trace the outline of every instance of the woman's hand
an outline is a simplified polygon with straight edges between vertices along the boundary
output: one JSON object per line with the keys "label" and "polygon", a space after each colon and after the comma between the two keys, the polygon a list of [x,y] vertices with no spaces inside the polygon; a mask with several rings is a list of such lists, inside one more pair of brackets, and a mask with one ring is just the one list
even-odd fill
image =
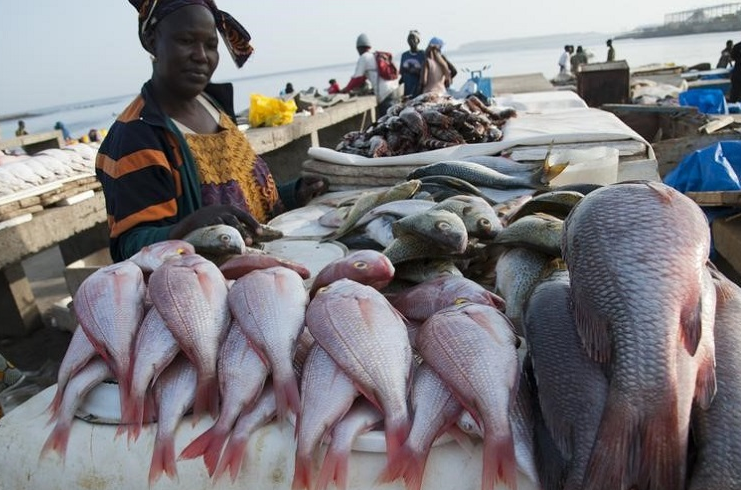
{"label": "woman's hand", "polygon": [[244,238],[246,245],[252,245],[254,237],[262,234],[261,225],[254,217],[242,210],[230,205],[210,205],[202,208],[189,215],[172,228],[169,239],[181,239],[194,230],[202,227],[223,224],[236,228]]}
{"label": "woman's hand", "polygon": [[305,205],[314,198],[327,192],[329,187],[329,181],[325,178],[317,176],[304,176],[299,179],[296,194],[296,198],[297,204],[301,207]]}

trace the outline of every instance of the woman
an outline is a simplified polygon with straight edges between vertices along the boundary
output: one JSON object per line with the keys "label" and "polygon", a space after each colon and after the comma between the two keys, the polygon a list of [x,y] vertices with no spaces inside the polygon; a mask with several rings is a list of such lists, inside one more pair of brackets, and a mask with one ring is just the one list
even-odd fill
{"label": "woman", "polygon": [[426,51],[426,57],[424,62],[420,79],[420,83],[422,88],[422,93],[435,93],[442,94],[446,93],[448,88],[451,84],[452,80],[456,73],[455,69],[449,61],[442,54],[443,41],[435,36],[429,42]]}
{"label": "woman", "polygon": [[237,66],[241,67],[252,52],[249,33],[227,13],[218,10],[212,0],[129,0],[139,11],[139,35],[142,45],[151,55],[153,71],[151,78],[143,87],[140,94],[120,115],[100,147],[96,162],[96,173],[103,185],[109,222],[111,256],[116,261],[125,260],[146,245],[164,240],[181,238],[197,228],[220,223],[231,225],[242,231],[248,244],[261,232],[260,225],[283,210],[303,205],[316,195],[326,191],[326,181],[308,176],[277,188],[266,164],[254,151],[234,122],[232,84],[211,84],[210,80],[219,62],[217,26]]}

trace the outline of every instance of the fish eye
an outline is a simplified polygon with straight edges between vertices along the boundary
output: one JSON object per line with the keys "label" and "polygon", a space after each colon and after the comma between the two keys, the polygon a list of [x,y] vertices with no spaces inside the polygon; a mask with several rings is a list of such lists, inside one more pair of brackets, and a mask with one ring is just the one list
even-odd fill
{"label": "fish eye", "polygon": [[450,224],[449,223],[444,221],[441,221],[436,223],[436,228],[443,231],[446,231],[452,228]]}
{"label": "fish eye", "polygon": [[357,261],[353,263],[353,267],[357,269],[364,269],[368,268],[368,266],[367,262],[363,261]]}
{"label": "fish eye", "polygon": [[454,300],[454,304],[456,305],[460,305],[468,303],[469,301],[468,299],[463,297],[459,297]]}
{"label": "fish eye", "polygon": [[229,243],[231,240],[229,235],[227,234],[223,234],[219,236],[219,240],[224,243]]}
{"label": "fish eye", "polygon": [[489,220],[485,218],[481,218],[478,222],[479,227],[485,229],[490,229],[492,225],[491,224],[490,220]]}
{"label": "fish eye", "polygon": [[326,285],[328,286],[324,286],[318,289],[317,288],[316,294],[320,294],[325,292],[329,290],[330,289],[330,285]]}

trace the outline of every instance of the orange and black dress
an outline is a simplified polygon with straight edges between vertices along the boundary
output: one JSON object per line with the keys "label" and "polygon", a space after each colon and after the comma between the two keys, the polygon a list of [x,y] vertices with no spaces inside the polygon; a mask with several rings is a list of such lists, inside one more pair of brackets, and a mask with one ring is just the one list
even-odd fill
{"label": "orange and black dress", "polygon": [[231,84],[210,84],[205,91],[207,100],[204,104],[218,121],[220,130],[213,134],[195,134],[166,116],[152,97],[150,82],[146,83],[139,95],[124,111],[113,125],[100,147],[96,161],[96,174],[103,185],[110,232],[110,250],[114,261],[125,260],[146,245],[167,239],[171,228],[187,215],[204,206],[215,204],[232,204],[247,211],[262,223],[286,209],[295,207],[296,181],[277,187],[265,161],[256,154],[233,120]]}

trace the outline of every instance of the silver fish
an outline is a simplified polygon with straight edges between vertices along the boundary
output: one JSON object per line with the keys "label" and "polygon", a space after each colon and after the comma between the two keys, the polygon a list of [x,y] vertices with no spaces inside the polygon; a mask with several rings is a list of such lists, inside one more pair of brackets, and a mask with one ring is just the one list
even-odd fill
{"label": "silver fish", "polygon": [[[694,356],[701,337],[701,313],[708,305],[702,305],[702,277],[710,246],[710,232],[705,214],[693,201],[670,187],[657,182],[615,184],[597,189],[583,198],[566,219],[564,227],[564,256],[569,270],[576,323],[584,346],[594,359],[609,363],[611,372],[608,398],[584,481],[584,489],[627,488],[633,485],[651,489],[681,488],[685,485],[688,420],[696,384],[696,370],[677,370],[680,347]],[[635,466],[631,461],[645,462]]]}
{"label": "silver fish", "polygon": [[485,239],[494,237],[502,228],[502,224],[494,209],[486,200],[475,196],[459,195],[444,200],[436,205],[433,209],[441,209],[453,212],[459,216],[463,221],[470,236]]}
{"label": "silver fish", "polygon": [[492,243],[513,247],[523,247],[544,253],[554,257],[561,257],[561,242],[563,230],[563,220],[551,216],[540,214],[525,216],[510,224],[498,233]]}
{"label": "silver fish", "polygon": [[431,164],[416,169],[407,175],[407,179],[418,179],[422,177],[436,175],[445,175],[459,178],[477,186],[503,189],[517,187],[521,187],[538,189],[546,187],[549,182],[565,169],[566,165],[555,165],[551,166],[545,165],[535,172],[524,176],[519,174],[509,175],[476,163],[463,161],[445,161]]}
{"label": "silver fish", "polygon": [[409,281],[418,284],[442,276],[452,276],[463,277],[463,274],[452,259],[439,259],[431,258],[429,259],[421,259],[408,261],[398,265],[395,269],[394,277],[398,279]]}
{"label": "silver fish", "polygon": [[549,215],[563,220],[573,208],[585,195],[574,191],[559,191],[555,190],[545,193],[536,195],[526,202],[513,213],[505,218],[508,225],[525,216],[540,213]]}
{"label": "silver fish", "polygon": [[372,288],[347,279],[341,279],[318,291],[306,310],[306,325],[316,340],[334,360],[353,380],[363,394],[384,412],[388,460],[392,460],[409,433],[410,421],[406,400],[410,385],[412,354],[404,319],[379,292]]}
{"label": "silver fish", "polygon": [[392,226],[394,237],[398,238],[405,235],[413,235],[433,243],[440,248],[455,253],[463,253],[468,243],[468,232],[462,219],[456,214],[446,210],[431,209],[398,220]]}
{"label": "silver fish", "polygon": [[520,162],[507,157],[486,155],[480,155],[478,156],[469,156],[461,158],[460,160],[475,163],[508,175],[517,174],[526,174],[535,172],[544,166],[540,163],[532,163]]}
{"label": "silver fish", "polygon": [[218,224],[199,228],[191,232],[182,239],[193,245],[197,253],[218,256],[244,253],[246,246],[244,239],[238,230],[231,226],[223,224]]}

